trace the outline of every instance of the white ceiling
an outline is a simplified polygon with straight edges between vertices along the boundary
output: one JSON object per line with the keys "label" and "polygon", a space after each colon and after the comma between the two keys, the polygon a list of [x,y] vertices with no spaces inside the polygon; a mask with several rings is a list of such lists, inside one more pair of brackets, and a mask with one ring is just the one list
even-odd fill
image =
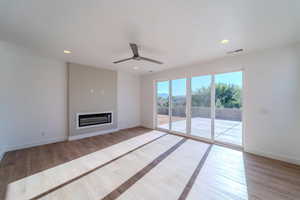
{"label": "white ceiling", "polygon": [[[249,51],[300,41],[300,0],[163,0],[48,0],[0,0],[0,39],[22,45],[54,58],[72,62],[114,69],[118,68],[144,74],[150,70],[157,71],[186,65],[225,56],[226,51],[242,48]],[[132,61],[116,65],[111,63],[116,60],[132,56],[128,42],[138,43],[142,56],[164,61],[163,65],[152,64],[144,61]],[[226,45],[219,44],[221,39],[229,39],[230,43]],[[72,54],[63,54],[64,49],[72,50]],[[140,70],[133,70],[133,66],[138,66]]]}

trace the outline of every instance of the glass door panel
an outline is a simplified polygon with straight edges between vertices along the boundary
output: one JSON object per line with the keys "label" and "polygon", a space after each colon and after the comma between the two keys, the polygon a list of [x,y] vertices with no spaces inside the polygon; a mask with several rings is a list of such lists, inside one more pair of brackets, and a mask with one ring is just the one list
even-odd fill
{"label": "glass door panel", "polygon": [[169,123],[170,119],[169,114],[169,81],[164,81],[160,82],[157,82],[156,89],[157,90],[156,93],[157,93],[156,98],[156,105],[157,113],[156,111],[157,117],[156,115],[157,122],[156,120],[156,125],[158,128],[167,129],[169,130]]}
{"label": "glass door panel", "polygon": [[215,108],[214,137],[216,141],[218,141],[232,144],[242,146],[242,81],[242,72],[234,72],[230,73],[219,74],[215,75]]}
{"label": "glass door panel", "polygon": [[211,85],[212,77],[210,75],[206,76],[192,77],[191,82],[191,134],[195,136],[203,137],[204,138],[211,139],[211,134],[212,136],[211,129],[212,124],[211,113]]}
{"label": "glass door panel", "polygon": [[172,130],[177,132],[186,133],[186,79],[184,78],[185,79],[180,79],[172,80],[171,90],[172,96],[171,100],[172,102],[171,107],[172,109],[171,122],[172,120],[171,129]]}

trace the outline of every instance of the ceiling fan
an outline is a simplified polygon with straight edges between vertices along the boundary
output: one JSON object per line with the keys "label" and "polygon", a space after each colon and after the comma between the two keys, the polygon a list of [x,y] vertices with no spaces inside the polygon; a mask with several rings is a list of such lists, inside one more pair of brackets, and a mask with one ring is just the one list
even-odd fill
{"label": "ceiling fan", "polygon": [[133,53],[133,56],[129,58],[124,59],[113,62],[115,64],[123,62],[130,60],[135,60],[139,61],[142,60],[152,62],[158,64],[163,64],[162,62],[152,59],[140,56],[138,52],[138,48],[136,44],[132,43],[129,44]]}

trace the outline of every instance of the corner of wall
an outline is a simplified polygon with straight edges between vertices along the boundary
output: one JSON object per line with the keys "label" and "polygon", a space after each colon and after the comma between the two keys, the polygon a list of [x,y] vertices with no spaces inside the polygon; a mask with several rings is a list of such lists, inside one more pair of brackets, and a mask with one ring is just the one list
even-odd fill
{"label": "corner of wall", "polygon": [[66,97],[66,101],[65,103],[66,107],[65,109],[66,113],[65,120],[66,120],[65,124],[66,128],[65,129],[67,139],[69,136],[70,138],[70,118],[69,114],[70,116],[69,100],[69,87],[70,83],[69,85],[70,74],[69,76],[70,68],[69,70],[70,66],[70,62],[66,62],[66,90],[65,95],[66,95],[65,99]]}
{"label": "corner of wall", "polygon": [[154,129],[155,127],[154,128],[153,124],[150,124],[144,121],[142,121],[140,126],[146,128],[150,129]]}

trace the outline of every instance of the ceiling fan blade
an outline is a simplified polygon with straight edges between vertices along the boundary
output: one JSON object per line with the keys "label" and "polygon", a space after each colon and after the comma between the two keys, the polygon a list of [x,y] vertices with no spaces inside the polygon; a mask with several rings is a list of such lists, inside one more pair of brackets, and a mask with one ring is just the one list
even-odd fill
{"label": "ceiling fan blade", "polygon": [[122,62],[124,62],[132,59],[132,57],[130,58],[128,58],[120,60],[113,62],[115,64]]}
{"label": "ceiling fan blade", "polygon": [[136,44],[132,43],[130,43],[130,46],[132,50],[134,57],[138,57],[139,56],[138,52],[138,48]]}
{"label": "ceiling fan blade", "polygon": [[144,57],[140,57],[141,60],[143,60],[151,62],[158,64],[164,64],[162,62],[155,60]]}

